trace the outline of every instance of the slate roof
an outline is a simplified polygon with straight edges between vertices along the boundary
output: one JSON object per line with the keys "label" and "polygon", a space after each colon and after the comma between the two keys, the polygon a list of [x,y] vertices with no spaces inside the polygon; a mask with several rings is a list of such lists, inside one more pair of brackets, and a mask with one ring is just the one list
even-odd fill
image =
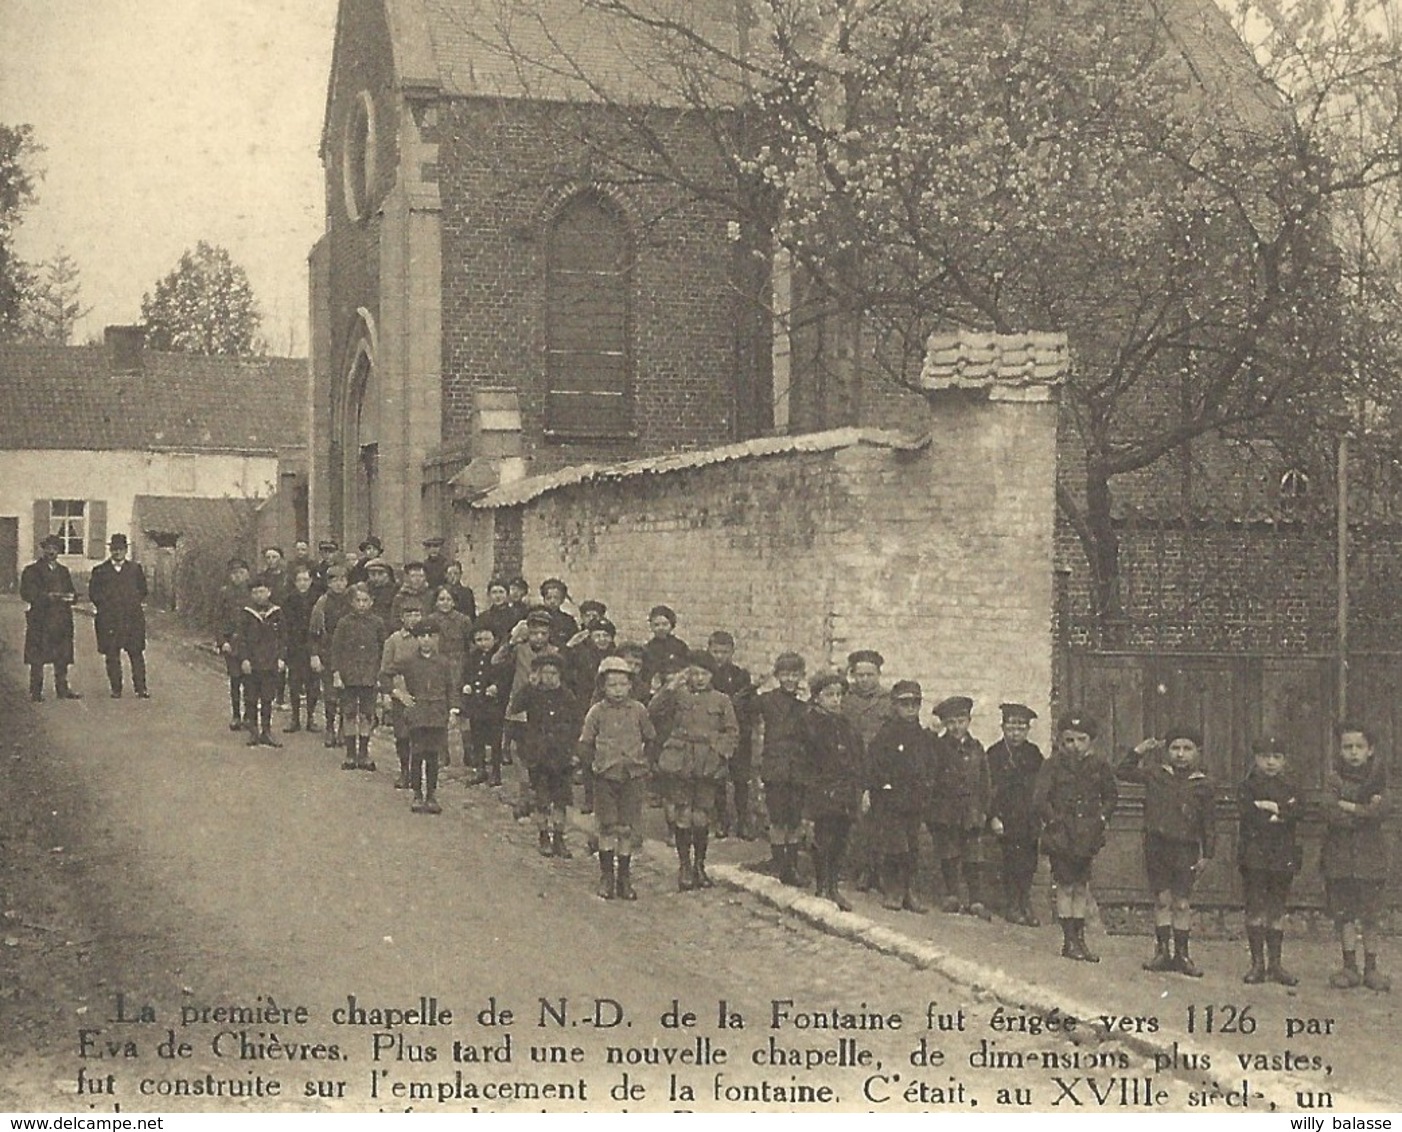
{"label": "slate roof", "polygon": [[929,444],[929,436],[917,437],[882,429],[850,427],[814,433],[762,438],[701,450],[660,455],[609,465],[585,464],[568,466],[552,473],[525,478],[490,490],[472,502],[471,507],[485,509],[517,506],[553,491],[580,483],[603,480],[617,480],[644,475],[659,475],[737,460],[804,452],[826,452],[861,444],[912,452]]}
{"label": "slate roof", "polygon": [[250,499],[137,495],[134,500],[132,528],[143,533],[170,535],[200,539],[212,545],[238,546],[256,520],[259,501]]}
{"label": "slate roof", "polygon": [[407,85],[436,85],[444,94],[586,102],[615,100],[627,103],[668,105],[679,103],[678,63],[694,70],[698,57],[684,36],[688,31],[729,52],[737,42],[735,0],[640,0],[632,7],[653,25],[602,10],[597,0],[386,0],[390,26],[396,39],[396,62],[400,80]]}
{"label": "slate roof", "polygon": [[0,451],[42,449],[227,451],[267,453],[307,446],[309,369],[305,359],[212,357],[144,351],[142,372],[131,375],[113,375],[104,346],[0,345]]}

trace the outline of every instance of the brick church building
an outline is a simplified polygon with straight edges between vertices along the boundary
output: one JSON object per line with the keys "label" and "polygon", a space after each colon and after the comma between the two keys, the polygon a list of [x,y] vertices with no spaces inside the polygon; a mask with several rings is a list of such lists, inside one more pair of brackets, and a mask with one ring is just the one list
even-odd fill
{"label": "brick church building", "polygon": [[[313,357],[311,526],[353,545],[369,531],[380,535],[391,558],[413,556],[426,533],[451,534],[453,478],[481,489],[513,476],[732,442],[766,432],[772,426],[769,330],[755,318],[753,257],[735,219],[672,188],[601,177],[582,136],[623,106],[647,106],[662,131],[695,131],[695,143],[674,147],[694,157],[696,179],[725,176],[700,126],[672,112],[648,44],[572,0],[546,0],[512,28],[492,22],[501,7],[465,0],[341,0],[321,145],[326,187],[326,231],[310,253]],[[545,61],[560,57],[583,61],[612,85],[606,106],[600,92]],[[713,0],[723,36],[735,5]],[[590,118],[590,130],[571,131],[570,114]]]}

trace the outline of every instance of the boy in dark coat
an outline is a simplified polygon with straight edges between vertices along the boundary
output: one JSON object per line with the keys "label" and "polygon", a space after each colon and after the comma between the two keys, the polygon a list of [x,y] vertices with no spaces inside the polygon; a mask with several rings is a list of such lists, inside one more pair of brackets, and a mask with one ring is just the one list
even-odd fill
{"label": "boy in dark coat", "polygon": [[233,645],[233,655],[238,662],[245,681],[245,721],[249,731],[248,746],[280,747],[281,743],[273,738],[270,731],[273,706],[280,676],[286,670],[286,641],[282,610],[272,602],[270,581],[260,576],[251,587],[249,603],[245,606],[238,620]]}
{"label": "boy in dark coat", "polygon": [[57,560],[64,547],[63,538],[50,534],[40,541],[41,558],[25,567],[20,579],[20,598],[27,603],[24,661],[29,667],[29,694],[32,701],[38,702],[43,700],[43,670],[46,665],[53,665],[57,699],[77,699],[81,697],[68,686],[68,670],[74,659],[73,605],[76,601],[76,592],[69,570]]}
{"label": "boy in dark coat", "polygon": [[[438,653],[448,661],[452,671],[455,687],[461,689],[466,656],[471,644],[472,625],[470,620],[456,608],[451,591],[445,585],[432,591],[431,607],[425,618],[434,625],[438,632]],[[459,717],[449,731],[449,743],[442,755],[442,766],[450,766],[452,746],[457,744],[460,757],[466,766],[464,736],[456,723],[467,723]]]}
{"label": "boy in dark coat", "polygon": [[453,561],[447,567],[444,585],[452,595],[455,609],[471,622],[477,618],[477,606],[473,590],[462,582],[463,568],[461,562]]}
{"label": "boy in dark coat", "polygon": [[1037,717],[1035,711],[1021,703],[1001,703],[1003,738],[987,750],[991,792],[989,830],[1000,839],[1005,918],[1011,923],[1035,927],[1041,924],[1031,909],[1031,889],[1037,866],[1039,829],[1033,806],[1035,783],[1043,762],[1043,753],[1037,745],[1028,741],[1031,721]]}
{"label": "boy in dark coat", "polygon": [[367,586],[362,583],[350,587],[351,610],[337,622],[331,646],[329,661],[333,682],[341,701],[346,758],[341,769],[375,771],[375,764],[369,759],[369,744],[375,721],[377,685],[386,633],[383,623],[373,612],[373,599]]}
{"label": "boy in dark coat", "polygon": [[[885,660],[881,653],[872,649],[860,649],[850,653],[847,658],[847,690],[843,698],[843,714],[853,725],[864,747],[870,744],[879,729],[894,714],[891,698],[881,682],[881,675]],[[864,818],[858,817],[849,840],[848,855],[852,862],[858,891],[866,891],[879,885],[883,851],[874,844]]]}
{"label": "boy in dark coat", "polygon": [[581,724],[580,706],[569,689],[563,686],[563,661],[557,651],[539,652],[530,663],[535,682],[528,682],[513,691],[508,712],[524,714],[525,720],[521,756],[528,772],[533,805],[537,818],[540,854],[568,860],[572,855],[566,843],[567,810],[572,801],[572,777]]}
{"label": "boy in dark coat", "polygon": [[291,720],[283,729],[285,733],[296,733],[302,729],[302,704],[305,699],[307,732],[319,730],[315,722],[315,711],[319,696],[319,680],[312,671],[311,617],[320,595],[315,590],[312,566],[304,564],[291,566],[292,584],[283,604],[287,657],[288,686]]}
{"label": "boy in dark coat", "polygon": [[540,587],[542,607],[551,617],[550,643],[558,649],[563,649],[575,636],[580,630],[577,620],[561,607],[568,596],[567,584],[556,578],[551,578],[542,583]]}
{"label": "boy in dark coat", "polygon": [[[733,828],[742,839],[752,839],[749,808],[750,784],[753,773],[752,737],[755,689],[749,671],[734,664],[735,640],[729,632],[718,630],[709,635],[707,650],[714,664],[712,687],[729,697],[734,709],[739,730],[735,754],[728,763],[727,778],[719,782],[717,804],[719,821],[718,838],[726,838]],[[727,781],[733,794],[733,811],[728,796]]]}
{"label": "boy in dark coat", "polygon": [[643,646],[642,671],[638,692],[644,703],[660,688],[661,679],[664,675],[686,660],[691,651],[686,643],[675,635],[677,615],[669,606],[660,604],[649,610],[648,621],[652,636]]}
{"label": "boy in dark coat", "polygon": [[1202,766],[1202,736],[1193,728],[1173,727],[1160,739],[1146,739],[1136,746],[1117,766],[1117,778],[1144,785],[1144,857],[1150,890],[1155,893],[1156,950],[1153,958],[1143,965],[1145,970],[1156,972],[1172,971],[1198,978],[1203,974],[1190,957],[1191,895],[1196,879],[1215,851],[1213,787]]}
{"label": "boy in dark coat", "polygon": [[853,724],[841,712],[847,682],[839,675],[827,672],[810,680],[812,706],[803,721],[803,765],[805,813],[813,821],[813,849],[816,894],[830,899],[841,911],[850,911],[852,906],[838,888],[851,825],[869,802],[862,791],[867,778],[862,741]]}
{"label": "boy in dark coat", "polygon": [[488,606],[474,619],[474,626],[485,626],[491,629],[499,645],[505,642],[520,619],[509,601],[507,583],[499,578],[494,578],[487,585]]}
{"label": "boy in dark coat", "polygon": [[1113,769],[1092,751],[1097,728],[1093,719],[1071,712],[1058,721],[1056,749],[1039,770],[1034,796],[1034,810],[1043,830],[1041,847],[1050,859],[1053,878],[1057,885],[1056,910],[1063,932],[1063,958],[1098,963],[1099,957],[1090,951],[1085,939],[1085,919],[1089,906],[1089,887],[1093,860],[1105,844],[1107,826],[1119,798]]}
{"label": "boy in dark coat", "polygon": [[970,876],[978,863],[979,839],[987,821],[991,790],[984,747],[969,733],[973,701],[967,696],[951,696],[936,705],[934,712],[944,725],[944,733],[935,737],[934,773],[926,820],[941,869],[945,893],[942,909],[949,913],[964,912],[988,920],[992,917],[980,893],[970,887]]}
{"label": "boy in dark coat", "polygon": [[[1321,858],[1328,906],[1341,947],[1343,961],[1341,969],[1330,975],[1330,985],[1341,990],[1363,985],[1377,992],[1390,991],[1391,981],[1377,969],[1379,922],[1382,914],[1389,859],[1389,848],[1383,823],[1390,810],[1385,766],[1375,753],[1375,737],[1368,727],[1345,721],[1337,726],[1339,751],[1326,778],[1324,796],[1325,835]],[[1364,950],[1364,969],[1360,976],[1356,955],[1360,935]]]}
{"label": "boy in dark coat", "polygon": [[411,812],[439,814],[442,809],[436,798],[440,758],[446,753],[448,732],[459,712],[459,691],[457,675],[452,661],[438,652],[439,628],[436,622],[427,619],[414,628],[416,648],[412,655],[396,658],[389,672],[393,685],[392,696],[402,709],[409,732],[411,758],[409,776],[413,795]]}
{"label": "boy in dark coat", "polygon": [[497,640],[490,625],[480,621],[472,630],[472,647],[464,658],[461,690],[463,698],[463,717],[469,726],[467,758],[473,773],[468,785],[479,785],[485,782],[500,787],[503,746],[503,729],[514,669],[510,663],[497,663],[494,659]]}
{"label": "boy in dark coat", "polygon": [[219,610],[219,627],[216,637],[218,650],[225,660],[231,710],[230,732],[245,728],[243,704],[244,700],[244,681],[239,662],[234,656],[233,643],[240,614],[249,601],[250,585],[249,567],[244,559],[236,557],[228,561],[229,579],[221,589],[218,600]]}
{"label": "boy in dark coat", "polygon": [[760,694],[756,700],[756,715],[760,732],[760,774],[764,787],[768,818],[773,872],[786,885],[798,885],[797,856],[802,837],[803,793],[802,760],[803,720],[810,707],[797,695],[806,667],[803,657],[794,652],[784,652],[775,659],[774,672],[779,687]]}
{"label": "boy in dark coat", "polygon": [[121,698],[123,680],[121,653],[126,652],[131,668],[133,688],[139,698],[149,698],[144,657],[146,627],[143,604],[147,596],[147,580],[140,564],[127,560],[128,540],[124,534],[113,534],[109,542],[110,558],[93,569],[89,580],[88,595],[95,608],[95,629],[98,650],[104,657],[112,698]]}
{"label": "boy in dark coat", "polygon": [[340,694],[334,683],[330,661],[331,649],[336,629],[341,619],[351,611],[351,601],[346,566],[334,563],[327,568],[325,578],[326,591],[314,603],[309,625],[310,666],[315,678],[320,680],[325,716],[325,747],[334,748],[339,745],[341,725],[339,720]]}
{"label": "boy in dark coat", "polygon": [[1242,982],[1253,985],[1269,981],[1294,987],[1299,980],[1282,966],[1283,925],[1289,888],[1302,863],[1296,832],[1300,808],[1298,785],[1287,772],[1287,756],[1282,742],[1268,735],[1252,742],[1253,766],[1238,790],[1239,830],[1237,844],[1237,863],[1243,879],[1246,930],[1252,965]]}
{"label": "boy in dark coat", "polygon": [[895,714],[883,723],[867,749],[867,789],[871,805],[869,821],[872,845],[883,857],[882,879],[883,907],[893,911],[907,910],[921,915],[927,910],[914,895],[913,887],[918,856],[918,838],[927,803],[934,761],[934,738],[918,721],[923,696],[921,686],[913,681],[898,681],[890,691]]}

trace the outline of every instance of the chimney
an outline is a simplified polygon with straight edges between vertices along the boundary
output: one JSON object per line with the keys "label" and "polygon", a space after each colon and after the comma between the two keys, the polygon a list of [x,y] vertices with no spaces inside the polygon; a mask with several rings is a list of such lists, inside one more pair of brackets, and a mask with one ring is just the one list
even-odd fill
{"label": "chimney", "polygon": [[140,325],[108,325],[104,331],[104,340],[108,356],[110,372],[114,375],[139,374],[143,369],[143,355],[145,336],[145,327]]}

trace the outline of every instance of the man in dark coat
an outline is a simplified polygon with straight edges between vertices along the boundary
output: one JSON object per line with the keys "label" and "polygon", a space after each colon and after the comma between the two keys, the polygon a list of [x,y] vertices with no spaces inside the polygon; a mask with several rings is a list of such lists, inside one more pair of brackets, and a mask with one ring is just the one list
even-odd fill
{"label": "man in dark coat", "polygon": [[68,686],[67,669],[74,662],[72,605],[76,600],[76,593],[69,570],[56,560],[65,547],[57,535],[49,535],[40,542],[41,558],[24,569],[20,581],[20,596],[27,604],[24,661],[30,668],[30,699],[37,702],[43,700],[43,667],[53,664],[57,699],[79,699],[81,697]]}
{"label": "man in dark coat", "polygon": [[95,607],[95,629],[98,651],[104,655],[112,698],[121,698],[123,689],[121,652],[126,651],[130,663],[133,687],[138,698],[149,698],[144,657],[146,630],[143,603],[148,593],[146,577],[140,564],[127,560],[128,540],[124,534],[116,533],[109,540],[109,559],[94,568],[89,579],[89,598]]}

